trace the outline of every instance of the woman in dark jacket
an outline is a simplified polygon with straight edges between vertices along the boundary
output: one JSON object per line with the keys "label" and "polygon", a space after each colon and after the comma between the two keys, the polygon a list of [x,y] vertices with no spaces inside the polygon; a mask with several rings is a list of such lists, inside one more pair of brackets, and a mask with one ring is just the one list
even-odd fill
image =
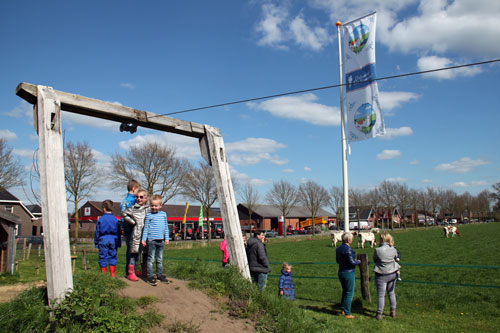
{"label": "woman in dark jacket", "polygon": [[265,237],[263,232],[256,232],[255,236],[249,239],[248,238],[246,250],[248,262],[250,273],[253,283],[257,284],[260,290],[262,290],[266,287],[267,275],[271,270],[267,256],[267,251],[264,243],[263,242]]}
{"label": "woman in dark jacket", "polygon": [[355,259],[355,253],[350,246],[354,236],[349,232],[345,232],[342,236],[342,240],[343,244],[336,249],[336,260],[339,265],[338,276],[341,283],[342,289],[341,309],[343,315],[347,318],[353,319],[355,317],[351,315],[351,305],[354,294],[355,280],[355,267],[360,264],[360,261]]}

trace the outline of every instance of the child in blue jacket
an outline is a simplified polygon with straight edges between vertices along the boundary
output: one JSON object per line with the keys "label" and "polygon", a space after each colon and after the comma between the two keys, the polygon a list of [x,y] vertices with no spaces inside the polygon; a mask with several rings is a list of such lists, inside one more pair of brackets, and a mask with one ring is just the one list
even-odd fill
{"label": "child in blue jacket", "polygon": [[284,297],[290,300],[294,300],[295,291],[294,290],[294,286],[292,278],[292,271],[291,273],[292,266],[287,263],[288,262],[283,262],[283,264],[279,281],[279,295]]}
{"label": "child in blue jacket", "polygon": [[104,212],[104,215],[100,217],[97,223],[94,238],[94,242],[99,251],[99,264],[101,272],[106,273],[109,264],[110,273],[111,277],[115,277],[115,273],[117,260],[117,250],[121,245],[121,235],[120,224],[117,218],[112,214],[113,204],[112,200],[105,200],[102,204],[102,208]]}

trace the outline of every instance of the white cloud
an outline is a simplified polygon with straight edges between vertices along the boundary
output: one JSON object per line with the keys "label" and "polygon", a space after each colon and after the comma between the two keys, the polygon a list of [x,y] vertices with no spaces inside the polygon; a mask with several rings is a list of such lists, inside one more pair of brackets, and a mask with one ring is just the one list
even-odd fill
{"label": "white cloud", "polygon": [[197,139],[172,133],[163,132],[156,134],[138,135],[129,140],[119,142],[120,147],[125,150],[132,146],[140,145],[151,142],[155,142],[167,146],[175,148],[177,155],[190,160],[196,160],[201,158],[199,144]]}
{"label": "white cloud", "polygon": [[256,186],[264,186],[272,183],[272,179],[267,179],[267,180],[252,178],[245,173],[241,173],[233,167],[230,164],[229,168],[230,168],[231,179],[239,183],[240,184],[248,184]]}
{"label": "white cloud", "polygon": [[328,32],[328,22],[325,27],[317,26],[313,27],[310,23],[307,22],[302,13],[292,17],[286,4],[280,6],[270,3],[266,3],[262,5],[262,17],[255,27],[255,30],[260,37],[256,44],[263,46],[268,46],[285,50],[289,49],[288,43],[293,43],[302,48],[315,51],[320,51],[334,39]]}
{"label": "white cloud", "polygon": [[103,153],[97,150],[93,149],[92,148],[92,153],[95,159],[98,161],[107,163],[111,161],[111,157],[110,156]]}
{"label": "white cloud", "polygon": [[34,150],[30,149],[14,149],[13,148],[12,153],[18,156],[23,157],[32,158],[34,153]]}
{"label": "white cloud", "polygon": [[[439,71],[428,73],[422,76],[425,78],[448,79],[452,79],[459,76],[464,76],[466,77],[475,75],[481,73],[481,68],[477,66],[475,67],[464,67],[455,69]],[[447,58],[440,57],[434,56],[423,57],[418,59],[417,65],[420,71],[424,71],[448,67],[460,65]]]}
{"label": "white cloud", "polygon": [[404,182],[408,180],[408,178],[400,177],[396,177],[392,178],[387,178],[386,180],[390,182]]}
{"label": "white cloud", "polygon": [[307,183],[308,181],[308,179],[304,177],[300,179],[300,183],[303,184]]}
{"label": "white cloud", "polygon": [[408,163],[411,165],[416,165],[420,163],[420,161],[418,160],[413,160]]}
{"label": "white cloud", "polygon": [[292,169],[286,169],[282,170],[284,173],[292,173],[295,171]]}
{"label": "white cloud", "polygon": [[284,118],[301,120],[315,125],[328,126],[332,126],[340,125],[340,119],[341,117],[339,108],[324,105],[317,103],[318,97],[313,94],[310,93],[296,96],[288,96],[276,98],[259,103],[246,103],[251,108],[266,111],[277,117]]}
{"label": "white cloud", "polygon": [[8,141],[8,140],[17,139],[17,135],[13,132],[7,129],[3,130],[0,130],[0,139],[4,139]]}
{"label": "white cloud", "polygon": [[478,167],[486,164],[490,164],[491,162],[478,159],[479,160],[473,160],[468,157],[464,157],[459,160],[449,163],[445,163],[437,165],[434,169],[438,171],[443,171],[457,173],[465,173],[469,172]]}
{"label": "white cloud", "polygon": [[470,187],[483,186],[487,186],[491,185],[491,183],[484,181],[472,181],[469,183],[461,181],[462,182],[457,182],[452,185],[452,186],[457,187]]}
{"label": "white cloud", "polygon": [[306,166],[305,165],[304,170],[307,172],[311,172],[312,170],[310,167]]}
{"label": "white cloud", "polygon": [[132,90],[136,88],[137,87],[133,84],[129,83],[121,83],[120,86],[124,88],[126,88]]}
{"label": "white cloud", "polygon": [[382,160],[393,159],[401,156],[401,152],[398,150],[383,150],[382,152],[378,154],[376,158],[380,160]]}
{"label": "white cloud", "polygon": [[254,165],[259,163],[264,160],[266,160],[273,164],[280,165],[288,163],[287,159],[282,158],[278,155],[274,153],[280,149],[286,148],[286,145],[271,139],[261,138],[247,138],[247,139],[240,141],[225,144],[228,155],[228,160],[232,163],[238,165]]}
{"label": "white cloud", "polygon": [[432,183],[433,181],[429,179],[425,179],[421,182],[426,183]]}
{"label": "white cloud", "polygon": [[381,107],[385,116],[390,116],[394,115],[393,109],[400,107],[403,103],[413,101],[411,100],[416,100],[421,96],[415,93],[407,92],[399,92],[395,91],[389,92],[385,92],[381,91],[379,95],[380,97],[380,101]]}
{"label": "white cloud", "polygon": [[386,128],[386,132],[385,135],[379,136],[380,139],[385,139],[387,140],[392,139],[401,136],[408,136],[413,134],[413,130],[409,127],[402,127],[398,128]]}
{"label": "white cloud", "polygon": [[467,187],[468,185],[464,182],[457,182],[452,185],[455,187]]}
{"label": "white cloud", "polygon": [[7,112],[3,112],[5,115],[16,118],[28,118],[29,122],[32,123],[33,115],[33,106],[29,103],[23,100],[15,107],[15,108]]}
{"label": "white cloud", "polygon": [[62,121],[64,125],[77,125],[86,126],[103,129],[110,130],[115,132],[119,131],[120,123],[104,119],[68,112],[63,111],[61,114]]}

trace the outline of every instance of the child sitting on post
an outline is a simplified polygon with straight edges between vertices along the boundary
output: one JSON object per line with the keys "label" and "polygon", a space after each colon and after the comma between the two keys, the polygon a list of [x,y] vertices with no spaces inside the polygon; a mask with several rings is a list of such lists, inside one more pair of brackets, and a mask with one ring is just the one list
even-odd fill
{"label": "child sitting on post", "polygon": [[142,238],[142,245],[148,247],[147,266],[147,277],[146,282],[155,287],[157,284],[153,274],[153,262],[156,261],[156,275],[158,280],[165,283],[170,283],[163,274],[163,255],[164,245],[169,245],[169,230],[167,222],[167,214],[161,210],[162,204],[162,197],[159,195],[154,195],[151,200],[151,211],[146,215],[144,228]]}

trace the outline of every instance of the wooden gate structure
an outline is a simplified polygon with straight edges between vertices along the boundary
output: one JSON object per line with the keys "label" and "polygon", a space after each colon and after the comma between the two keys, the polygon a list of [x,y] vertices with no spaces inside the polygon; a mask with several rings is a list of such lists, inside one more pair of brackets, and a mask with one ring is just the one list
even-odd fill
{"label": "wooden gate structure", "polygon": [[16,89],[16,94],[34,106],[34,125],[39,137],[39,161],[44,237],[44,246],[46,257],[47,285],[48,295],[51,304],[55,304],[64,298],[66,293],[71,292],[73,284],[68,226],[67,206],[64,173],[63,145],[61,127],[61,110],[79,114],[153,129],[198,138],[202,156],[212,167],[215,176],[217,191],[231,263],[237,266],[244,278],[251,279],[241,231],[234,193],[222,137],[218,129],[210,126],[182,120],[103,101],[55,90],[51,87],[20,82]]}

